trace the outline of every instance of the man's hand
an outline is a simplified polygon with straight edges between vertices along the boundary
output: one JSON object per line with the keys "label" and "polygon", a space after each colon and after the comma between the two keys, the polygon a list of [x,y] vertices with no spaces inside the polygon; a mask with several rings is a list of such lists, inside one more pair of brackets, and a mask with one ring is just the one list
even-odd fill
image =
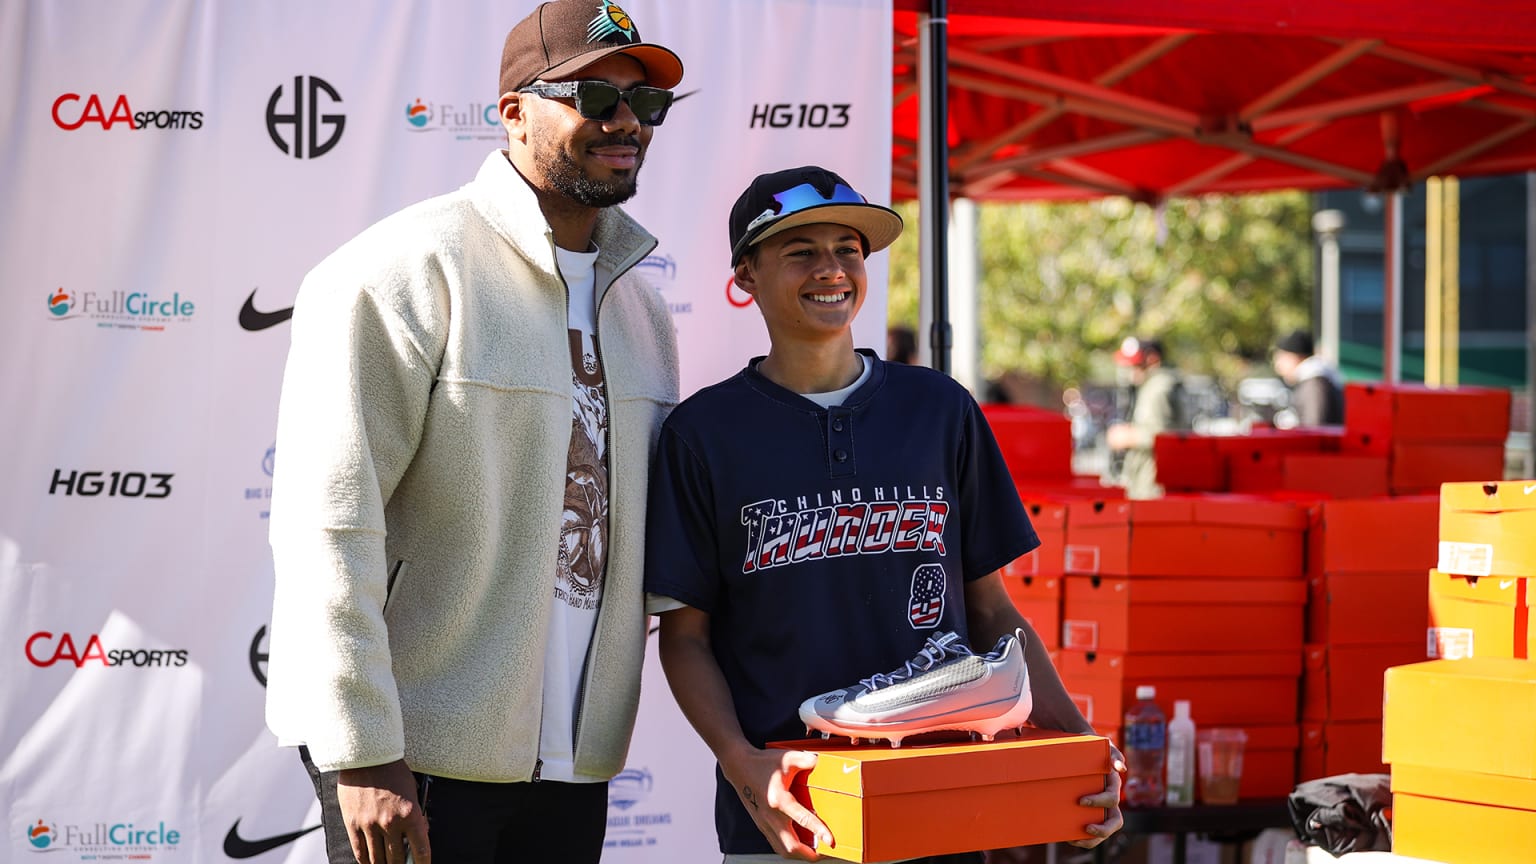
{"label": "man's hand", "polygon": [[830,831],[818,817],[795,799],[790,790],[795,774],[815,767],[817,756],[812,752],[751,749],[727,764],[722,761],[722,770],[761,832],[773,847],[774,852],[785,858],[809,861],[821,860],[814,844],[808,845],[802,841],[798,829],[820,840],[824,845],[831,846],[833,841]]}
{"label": "man's hand", "polygon": [[1087,832],[1093,836],[1088,839],[1071,841],[1071,845],[1083,848],[1094,848],[1123,827],[1123,819],[1119,806],[1121,783],[1121,774],[1127,770],[1125,758],[1115,746],[1111,743],[1111,771],[1107,777],[1105,791],[1082,798],[1079,803],[1083,806],[1104,810],[1106,819],[1102,822],[1086,826]]}
{"label": "man's hand", "polygon": [[1106,444],[1111,450],[1118,451],[1135,448],[1139,438],[1138,432],[1133,425],[1123,422],[1117,422],[1110,425],[1106,430]]}
{"label": "man's hand", "polygon": [[405,864],[408,844],[415,864],[431,864],[427,819],[417,799],[415,778],[403,759],[382,765],[341,770],[338,775],[337,791],[339,804],[355,857],[360,864]]}

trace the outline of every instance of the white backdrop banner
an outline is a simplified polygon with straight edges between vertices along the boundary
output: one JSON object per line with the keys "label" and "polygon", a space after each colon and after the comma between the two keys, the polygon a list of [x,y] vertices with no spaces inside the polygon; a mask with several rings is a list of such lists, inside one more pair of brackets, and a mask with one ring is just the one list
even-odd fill
{"label": "white backdrop banner", "polygon": [[[193,0],[17,0],[0,5],[0,95],[11,110],[0,155],[0,675],[0,798],[6,809],[0,860],[323,861],[316,804],[295,752],[277,747],[262,721],[272,574],[266,535],[275,417],[292,301],[304,273],[337,246],[387,213],[468,182],[487,152],[505,144],[494,106],[502,37],[533,0],[218,3]],[[734,198],[757,173],[816,162],[841,173],[874,201],[889,200],[891,0],[632,0],[624,3],[647,39],[673,46],[687,65],[678,103],[654,138],[632,212],[662,241],[640,270],[664,293],[679,330],[685,394],[732,374],[768,344],[759,315],[730,282],[726,216]],[[713,762],[674,705],[651,648],[639,727],[627,770],[611,785],[607,861],[714,862]],[[878,255],[856,341],[883,347],[886,268]]]}

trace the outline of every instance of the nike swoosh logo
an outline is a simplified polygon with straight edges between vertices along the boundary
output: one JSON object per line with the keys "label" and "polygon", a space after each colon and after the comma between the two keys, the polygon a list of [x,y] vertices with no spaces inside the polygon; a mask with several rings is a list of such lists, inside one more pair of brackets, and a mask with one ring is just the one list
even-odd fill
{"label": "nike swoosh logo", "polygon": [[254,306],[255,288],[245,301],[239,313],[239,324],[245,330],[255,332],[267,329],[289,320],[293,314],[293,306],[270,312],[260,312]]}
{"label": "nike swoosh logo", "polygon": [[1499,586],[1501,590],[1507,590],[1516,584],[1517,580],[1500,580]]}
{"label": "nike swoosh logo", "polygon": [[322,827],[320,824],[293,832],[255,840],[246,840],[239,835],[238,830],[240,822],[238,818],[224,839],[223,851],[229,858],[238,859],[252,858],[292,842]]}
{"label": "nike swoosh logo", "polygon": [[852,773],[859,768],[858,763],[842,764],[842,770],[844,774]]}
{"label": "nike swoosh logo", "polygon": [[1536,491],[1536,484],[1530,484],[1523,487],[1524,494],[1529,495]]}

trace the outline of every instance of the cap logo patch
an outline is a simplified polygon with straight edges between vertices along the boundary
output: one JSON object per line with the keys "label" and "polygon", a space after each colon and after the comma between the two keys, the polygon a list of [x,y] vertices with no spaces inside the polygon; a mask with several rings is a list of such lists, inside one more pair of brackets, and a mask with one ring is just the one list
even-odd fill
{"label": "cap logo patch", "polygon": [[771,221],[777,217],[778,213],[772,209],[766,209],[752,220],[747,227],[745,233],[750,234],[758,227]]}
{"label": "cap logo patch", "polygon": [[637,38],[637,32],[629,15],[615,3],[605,2],[598,6],[598,13],[589,24],[587,34],[589,43],[606,40],[612,37],[621,37],[633,43]]}

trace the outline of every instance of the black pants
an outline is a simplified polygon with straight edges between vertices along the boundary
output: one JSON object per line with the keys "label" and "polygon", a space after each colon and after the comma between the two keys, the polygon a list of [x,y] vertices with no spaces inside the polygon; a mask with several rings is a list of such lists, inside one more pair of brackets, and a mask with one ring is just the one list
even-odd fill
{"label": "black pants", "polygon": [[[572,862],[576,864],[596,864],[601,856],[607,820],[607,784],[551,782],[485,783],[450,779],[417,773],[417,795],[427,817],[433,860],[439,864],[519,864],[523,862]],[[311,760],[306,747],[299,752],[321,803],[328,864],[356,864],[338,803],[336,772],[320,772]]]}

